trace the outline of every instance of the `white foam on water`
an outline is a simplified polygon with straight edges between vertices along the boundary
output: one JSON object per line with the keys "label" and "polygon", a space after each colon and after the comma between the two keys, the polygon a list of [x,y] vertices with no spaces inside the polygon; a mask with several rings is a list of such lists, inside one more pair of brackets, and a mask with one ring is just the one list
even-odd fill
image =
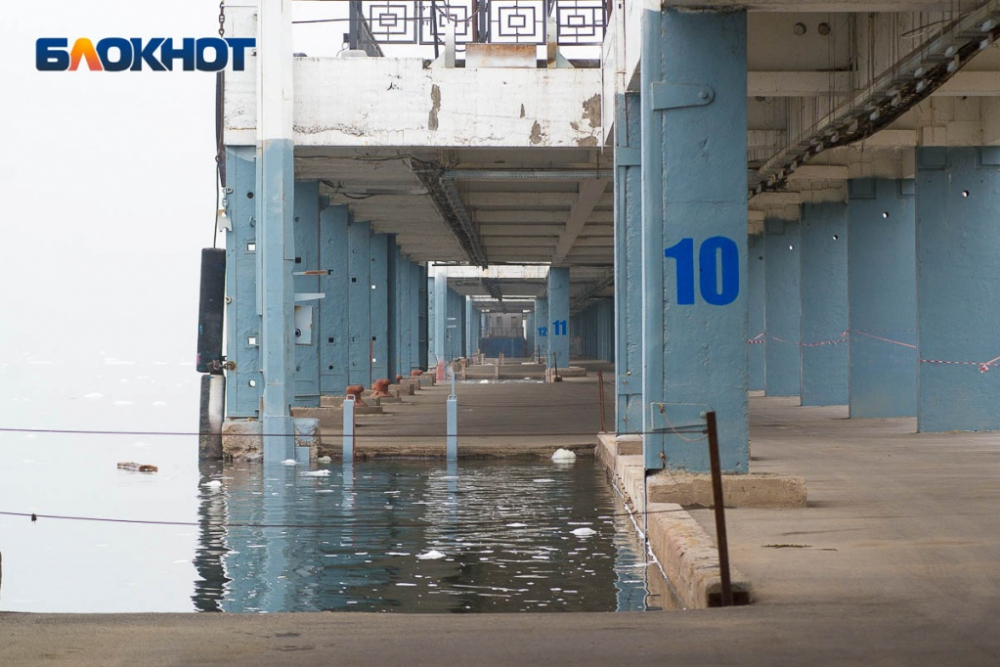
{"label": "white foam on water", "polygon": [[314,477],[327,477],[331,474],[329,470],[318,470],[314,471],[308,471],[301,473],[301,476]]}
{"label": "white foam on water", "polygon": [[570,532],[575,535],[579,537],[585,537],[595,535],[596,531],[590,528],[582,527],[584,528],[578,528]]}
{"label": "white foam on water", "polygon": [[419,554],[415,557],[419,560],[435,560],[445,558],[446,554],[436,550],[431,550],[423,554]]}
{"label": "white foam on water", "polygon": [[297,462],[293,459],[286,459],[282,461],[282,464],[288,466],[293,466],[297,465]]}

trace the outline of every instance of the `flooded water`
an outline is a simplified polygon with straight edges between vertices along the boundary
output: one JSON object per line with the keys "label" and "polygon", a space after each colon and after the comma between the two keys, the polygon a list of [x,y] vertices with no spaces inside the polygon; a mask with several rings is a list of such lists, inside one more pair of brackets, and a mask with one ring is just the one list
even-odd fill
{"label": "flooded water", "polygon": [[650,598],[646,580],[652,569],[623,509],[591,459],[568,464],[476,461],[447,468],[442,462],[378,461],[321,467],[319,477],[293,467],[264,472],[259,465],[231,469],[209,476],[222,481],[222,487],[202,487],[203,514],[222,528],[206,527],[196,563],[203,580],[196,583],[195,604],[198,609],[258,612],[344,610],[425,612],[634,611],[660,607],[660,600]]}
{"label": "flooded water", "polygon": [[[300,466],[265,470],[260,465],[198,466],[196,437],[188,435],[197,414],[197,375],[185,364],[111,362],[96,365],[87,385],[61,384],[59,364],[39,364],[19,377],[0,367],[8,387],[20,387],[0,407],[2,427],[168,432],[182,435],[35,433],[0,431],[0,551],[4,557],[0,610],[39,612],[175,612],[192,611],[263,612],[337,610],[420,612],[584,611],[643,610],[674,606],[656,564],[650,565],[625,510],[592,460],[580,459],[573,464],[469,461],[450,469],[441,461],[368,461],[346,470],[339,463],[310,470]],[[150,475],[116,469],[119,461],[155,464],[160,472]],[[40,515],[35,523],[21,513]]]}

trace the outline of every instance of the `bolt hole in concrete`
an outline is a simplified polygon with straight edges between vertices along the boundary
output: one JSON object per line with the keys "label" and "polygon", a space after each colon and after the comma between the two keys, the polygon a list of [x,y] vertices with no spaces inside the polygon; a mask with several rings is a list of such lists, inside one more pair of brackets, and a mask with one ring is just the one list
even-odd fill
{"label": "bolt hole in concrete", "polygon": [[962,193],[962,197],[964,198],[968,198],[970,193],[969,192],[968,190],[963,190]]}
{"label": "bolt hole in concrete", "polygon": [[883,219],[887,219],[889,217],[889,213],[887,212],[883,212],[882,215]]}
{"label": "bolt hole in concrete", "polygon": [[839,236],[837,235],[833,235],[832,238],[835,241],[839,240]]}

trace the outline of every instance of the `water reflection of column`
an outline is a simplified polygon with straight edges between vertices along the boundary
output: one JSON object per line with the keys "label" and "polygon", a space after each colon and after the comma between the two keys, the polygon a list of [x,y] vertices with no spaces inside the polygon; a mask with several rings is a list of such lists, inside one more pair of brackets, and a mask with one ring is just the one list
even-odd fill
{"label": "water reflection of column", "polygon": [[294,587],[289,577],[289,567],[291,552],[287,543],[292,529],[281,527],[293,523],[293,508],[297,495],[294,491],[295,479],[295,467],[264,462],[263,469],[262,523],[268,526],[260,530],[263,539],[265,558],[261,588],[263,592],[261,610],[273,612],[289,609],[288,605],[294,604]]}
{"label": "water reflection of column", "polygon": [[199,495],[199,543],[195,553],[194,562],[199,579],[194,582],[194,589],[192,600],[196,611],[222,611],[221,604],[225,596],[229,581],[227,577],[222,557],[225,552],[227,510],[226,495],[220,488],[202,486],[221,473],[222,465],[220,461],[201,460],[199,464],[200,472]]}
{"label": "water reflection of column", "polygon": [[615,511],[614,520],[615,533],[613,541],[615,549],[615,570],[617,574],[615,583],[617,611],[631,611],[644,610],[646,606],[647,588],[646,581],[647,567],[635,567],[639,564],[646,562],[645,548],[635,531],[632,520],[624,510],[624,506],[619,501],[614,504]]}

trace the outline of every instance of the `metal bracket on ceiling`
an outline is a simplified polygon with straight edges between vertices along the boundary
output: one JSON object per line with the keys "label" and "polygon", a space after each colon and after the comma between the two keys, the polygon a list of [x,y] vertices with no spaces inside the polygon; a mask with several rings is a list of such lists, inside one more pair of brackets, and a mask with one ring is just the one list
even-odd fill
{"label": "metal bracket on ceiling", "polygon": [[714,89],[706,84],[677,84],[661,82],[651,84],[651,102],[653,111],[661,111],[707,105],[713,102],[715,95]]}

